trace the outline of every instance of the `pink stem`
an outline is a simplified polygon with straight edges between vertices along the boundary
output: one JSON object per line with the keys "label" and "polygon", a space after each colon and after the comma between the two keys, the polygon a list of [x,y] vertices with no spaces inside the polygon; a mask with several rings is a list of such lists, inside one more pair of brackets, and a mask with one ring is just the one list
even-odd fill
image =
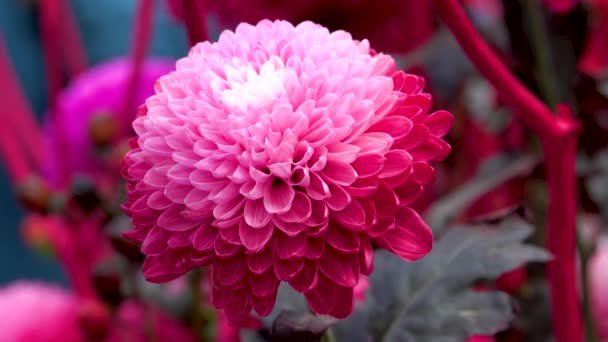
{"label": "pink stem", "polygon": [[576,249],[576,178],[574,170],[577,138],[579,129],[579,125],[565,107],[560,107],[557,116],[517,80],[493,52],[476,30],[456,0],[434,0],[440,15],[482,75],[493,85],[502,98],[512,106],[514,111],[529,128],[539,135],[545,155],[545,164],[549,193],[548,223],[547,227],[548,235],[547,247],[555,259],[548,264],[548,275],[551,293],[552,317],[554,333],[557,342],[580,342],[584,341],[580,305],[578,297],[575,247]]}
{"label": "pink stem", "polygon": [[[58,111],[57,100],[62,88],[63,73],[61,59],[61,11],[60,3],[55,0],[40,0],[41,11],[40,18],[41,34],[44,59],[46,67],[47,80],[49,96],[49,110],[54,128],[57,133],[58,156],[59,160],[67,160],[67,154],[64,130],[64,126]],[[61,185],[65,186],[69,180],[69,172],[65,163],[58,163]]]}
{"label": "pink stem", "polygon": [[206,7],[205,0],[182,0],[183,14],[191,46],[194,46],[197,42],[207,41],[209,38],[206,20]]}
{"label": "pink stem", "polygon": [[43,148],[42,137],[33,114],[23,94],[20,89],[19,81],[14,73],[2,42],[0,40],[0,91],[3,95],[3,107],[5,115],[3,122],[0,126],[0,142],[5,160],[13,178],[16,181],[20,181],[32,173],[32,165],[38,166],[42,165],[43,159]]}
{"label": "pink stem", "polygon": [[152,32],[152,26],[154,10],[154,0],[140,0],[136,20],[132,44],[131,59],[132,67],[130,76],[128,80],[127,89],[123,101],[122,114],[125,120],[120,121],[126,124],[122,127],[123,133],[123,137],[127,135],[130,124],[135,116],[135,99],[144,61],[149,44]]}
{"label": "pink stem", "polygon": [[60,0],[60,4],[62,12],[62,20],[63,24],[62,29],[62,38],[64,45],[64,53],[65,53],[67,69],[71,79],[85,70],[86,70],[87,64],[86,50],[85,50],[79,28],[71,8],[69,1]]}

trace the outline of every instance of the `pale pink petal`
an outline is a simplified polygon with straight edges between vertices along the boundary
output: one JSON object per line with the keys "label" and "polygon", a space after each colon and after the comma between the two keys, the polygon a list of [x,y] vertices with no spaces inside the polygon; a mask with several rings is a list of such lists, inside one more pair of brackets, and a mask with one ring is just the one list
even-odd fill
{"label": "pale pink petal", "polygon": [[268,185],[265,191],[264,200],[264,206],[269,213],[285,213],[291,209],[292,204],[295,194],[295,192],[293,188],[283,181],[276,179]]}

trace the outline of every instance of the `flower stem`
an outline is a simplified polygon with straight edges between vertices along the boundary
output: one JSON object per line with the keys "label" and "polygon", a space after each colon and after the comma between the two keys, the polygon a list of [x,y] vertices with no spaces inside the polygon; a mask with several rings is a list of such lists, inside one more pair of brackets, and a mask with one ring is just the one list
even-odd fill
{"label": "flower stem", "polygon": [[200,269],[196,269],[191,272],[190,283],[192,294],[191,322],[191,327],[197,337],[197,341],[204,341],[204,331],[203,326],[201,305],[203,300],[202,296],[201,287],[202,273]]}
{"label": "flower stem", "polygon": [[581,276],[583,300],[583,312],[586,336],[587,338],[587,342],[598,342],[598,340],[591,308],[589,288],[589,272],[588,274],[589,261],[593,253],[593,248],[584,242],[580,234],[577,234],[577,245],[580,259],[581,269]]}
{"label": "flower stem", "polygon": [[539,136],[545,156],[545,165],[549,195],[548,222],[548,236],[547,247],[555,258],[548,265],[548,275],[551,291],[552,319],[556,342],[582,342],[584,337],[576,281],[577,277],[575,248],[576,218],[576,176],[574,171],[577,138],[580,127],[566,107],[558,107],[558,115],[554,116],[551,110],[522,85],[493,52],[473,26],[457,0],[434,0],[440,15],[467,54],[480,72],[496,89],[501,96],[513,109],[526,125]]}
{"label": "flower stem", "polygon": [[61,29],[64,46],[67,70],[69,73],[71,79],[85,70],[87,66],[87,60],[86,53],[78,25],[70,6],[69,1],[61,0],[62,20],[63,25]]}
{"label": "flower stem", "polygon": [[122,114],[125,120],[120,120],[124,127],[120,127],[124,135],[127,135],[130,125],[135,115],[135,96],[137,92],[138,85],[141,75],[141,71],[149,44],[152,32],[152,26],[154,11],[154,0],[140,0],[135,23],[134,34],[132,43],[131,60],[131,73],[129,77],[126,91],[124,95],[122,107]]}
{"label": "flower stem", "polygon": [[199,0],[195,1],[191,0],[182,0],[184,18],[188,34],[190,45],[193,46],[198,42],[207,41],[209,38],[206,20],[206,7],[205,0]]}

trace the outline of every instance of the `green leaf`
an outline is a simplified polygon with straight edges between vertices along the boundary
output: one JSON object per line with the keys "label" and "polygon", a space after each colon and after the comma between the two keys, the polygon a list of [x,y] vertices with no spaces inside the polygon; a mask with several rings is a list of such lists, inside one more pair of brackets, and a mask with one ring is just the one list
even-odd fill
{"label": "green leaf", "polygon": [[[392,254],[382,250],[375,252],[375,270],[370,279],[370,288],[364,311],[368,312],[368,321],[373,341],[461,342],[471,335],[495,333],[506,327],[513,315],[508,295],[497,291],[474,291],[471,286],[478,280],[495,278],[528,262],[549,260],[549,255],[544,250],[522,242],[531,234],[531,227],[520,219],[509,219],[497,226],[465,226],[453,228],[446,233],[428,256],[417,262],[407,263]],[[342,322],[331,329],[336,331],[345,329]]]}

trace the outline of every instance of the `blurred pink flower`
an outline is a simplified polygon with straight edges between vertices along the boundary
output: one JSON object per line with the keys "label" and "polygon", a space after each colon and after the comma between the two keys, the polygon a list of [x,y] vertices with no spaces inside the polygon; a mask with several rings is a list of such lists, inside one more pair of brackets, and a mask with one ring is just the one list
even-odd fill
{"label": "blurred pink flower", "polygon": [[[53,126],[50,119],[47,128],[47,136],[50,154],[46,169],[47,179],[51,184],[58,185],[60,164],[67,168],[70,174],[79,173],[95,177],[103,173],[100,160],[89,132],[91,120],[98,114],[103,113],[115,118],[118,124],[127,127],[132,117],[120,117],[126,91],[132,68],[130,59],[125,58],[117,58],[94,67],[79,75],[59,96],[57,103],[57,120],[61,124],[60,128]],[[161,76],[174,69],[175,61],[156,59],[148,59],[142,66],[140,85],[135,95],[135,103],[142,103],[148,97],[154,93],[154,82]],[[63,160],[59,148],[59,134],[64,143],[66,152]],[[113,141],[117,142],[127,137],[123,135],[114,137]]]}
{"label": "blurred pink flower", "polygon": [[598,244],[594,255],[589,262],[589,268],[588,272],[589,276],[589,288],[592,310],[595,320],[596,327],[598,335],[603,341],[608,341],[608,320],[605,319],[608,315],[608,239],[602,238]]}
{"label": "blurred pink flower", "polygon": [[123,175],[128,181],[128,200],[123,207],[135,226],[126,236],[143,243],[142,252],[147,256],[143,271],[149,281],[166,282],[200,266],[212,264],[212,302],[216,308],[224,308],[231,324],[245,318],[252,308],[262,316],[272,311],[280,281],[285,281],[305,295],[313,312],[343,318],[353,309],[353,289],[361,276],[372,273],[372,241],[406,260],[418,260],[431,250],[433,239],[429,228],[408,204],[422,193],[424,185],[434,180],[434,170],[427,162],[444,159],[451,149],[441,138],[451,126],[454,117],[444,110],[429,114],[431,96],[422,92],[424,79],[397,70],[392,57],[372,52],[367,41],[356,42],[344,31],[331,32],[309,21],[294,27],[289,22],[264,20],[256,26],[241,23],[235,33],[225,30],[217,43],[201,43],[192,48],[188,56],[177,62],[177,71],[160,78],[154,95],[146,101],[147,114],[136,119],[133,125],[139,138],[133,140],[123,163]]}
{"label": "blurred pink flower", "polygon": [[296,1],[284,0],[207,0],[210,11],[218,15],[223,23],[232,27],[241,22],[256,23],[263,19],[283,19],[296,24],[308,20],[315,22],[331,30],[344,30],[351,33],[355,39],[368,39],[374,48],[383,52],[406,52],[419,46],[426,41],[435,31],[437,25],[433,7],[432,1],[404,0],[303,0]]}
{"label": "blurred pink flower", "polygon": [[366,275],[361,275],[357,284],[354,288],[354,296],[356,300],[360,302],[364,302],[365,300],[365,294],[367,291],[369,287],[369,279]]}
{"label": "blurred pink flower", "polygon": [[467,342],[495,342],[495,340],[493,336],[484,336],[480,335],[478,336],[474,336],[467,339]]}
{"label": "blurred pink flower", "polygon": [[608,44],[606,43],[608,40],[608,0],[590,0],[589,4],[594,17],[587,42],[585,51],[579,63],[579,69],[583,72],[593,77],[604,77],[608,75]]}
{"label": "blurred pink flower", "polygon": [[556,13],[561,13],[566,12],[573,9],[580,1],[581,0],[544,0],[544,4],[552,11]]}
{"label": "blurred pink flower", "polygon": [[148,304],[144,304],[132,299],[119,304],[111,333],[104,341],[107,342],[120,342],[124,341],[135,342],[158,341],[176,341],[183,342],[196,341],[195,335],[182,323],[168,316],[156,308]]}
{"label": "blurred pink flower", "polygon": [[0,289],[0,336],[2,341],[15,342],[85,342],[86,340],[80,329],[78,322],[78,304],[76,299],[64,289],[52,285],[29,282],[17,282]]}

